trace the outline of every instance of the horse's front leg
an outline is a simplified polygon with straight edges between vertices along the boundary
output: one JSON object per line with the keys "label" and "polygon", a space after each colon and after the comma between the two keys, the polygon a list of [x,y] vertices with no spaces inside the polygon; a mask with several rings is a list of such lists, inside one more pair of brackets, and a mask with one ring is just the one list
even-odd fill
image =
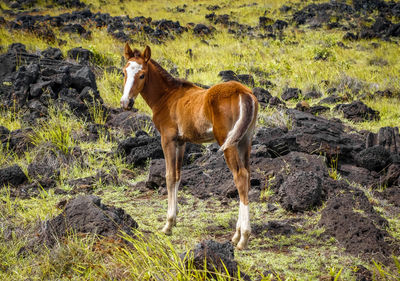
{"label": "horse's front leg", "polygon": [[166,182],[168,194],[168,203],[167,220],[165,225],[162,230],[165,234],[170,235],[172,234],[172,227],[176,224],[177,206],[176,183],[176,177],[177,145],[176,141],[170,139],[162,138],[162,146],[164,154],[166,170]]}

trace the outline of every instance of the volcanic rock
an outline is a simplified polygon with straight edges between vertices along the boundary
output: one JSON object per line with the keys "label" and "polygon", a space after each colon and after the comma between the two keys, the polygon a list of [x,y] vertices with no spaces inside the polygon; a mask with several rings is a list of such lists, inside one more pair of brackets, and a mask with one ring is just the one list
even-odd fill
{"label": "volcanic rock", "polygon": [[358,190],[350,192],[338,193],[336,197],[331,197],[327,202],[325,209],[323,210],[319,225],[325,227],[325,233],[335,237],[346,249],[346,251],[354,255],[362,255],[368,259],[373,258],[382,261],[386,261],[391,254],[391,249],[390,245],[386,240],[392,239],[384,229],[389,223],[378,214],[375,211],[362,191]]}
{"label": "volcanic rock", "polygon": [[75,233],[92,233],[97,235],[117,238],[117,235],[122,231],[132,235],[132,228],[136,228],[139,226],[134,219],[122,209],[102,204],[100,198],[95,196],[79,196],[73,199],[72,199],[67,202],[63,211],[61,214],[50,220],[42,222],[36,243],[44,243],[51,247],[60,239],[66,236],[71,230]]}
{"label": "volcanic rock", "polygon": [[0,187],[6,186],[10,185],[15,187],[20,185],[28,181],[28,180],[25,174],[22,170],[18,165],[14,165],[4,168],[0,169]]}
{"label": "volcanic rock", "polygon": [[340,104],[335,107],[335,110],[339,111],[343,113],[345,118],[355,122],[361,122],[367,120],[378,120],[380,119],[379,112],[372,109],[360,101],[356,101],[349,104]]}
{"label": "volcanic rock", "polygon": [[285,89],[281,96],[281,98],[285,101],[287,101],[291,99],[297,99],[299,98],[299,94],[301,94],[301,90],[296,88],[288,88],[286,89]]}
{"label": "volcanic rock", "polygon": [[281,199],[282,207],[295,212],[308,210],[320,205],[321,205],[323,198],[323,189],[320,177],[317,177],[314,173],[310,172],[297,172],[288,176],[281,186],[279,190],[279,195]]}
{"label": "volcanic rock", "polygon": [[94,55],[91,51],[88,50],[81,47],[77,47],[77,48],[70,49],[67,53],[68,57],[78,61],[81,63],[88,63],[93,59]]}
{"label": "volcanic rock", "polygon": [[118,144],[117,153],[126,157],[126,163],[136,166],[145,166],[147,159],[159,159],[164,158],[163,153],[161,146],[161,142],[159,137],[150,137],[146,132],[142,131],[137,131],[135,137],[131,137]]}
{"label": "volcanic rock", "polygon": [[362,167],[366,168],[371,171],[374,171],[379,172],[387,166],[390,162],[390,153],[383,147],[378,145],[378,146],[369,147],[359,152],[356,156],[356,160],[358,165]]}
{"label": "volcanic rock", "polygon": [[204,269],[205,261],[207,261],[206,266],[207,266],[206,270],[208,271],[210,275],[214,272],[228,273],[232,277],[236,277],[238,273],[238,265],[234,258],[234,249],[233,245],[229,242],[221,243],[211,240],[206,240],[197,244],[189,253],[185,253],[179,256],[187,263],[189,259],[193,259],[193,265],[195,268],[203,270]]}

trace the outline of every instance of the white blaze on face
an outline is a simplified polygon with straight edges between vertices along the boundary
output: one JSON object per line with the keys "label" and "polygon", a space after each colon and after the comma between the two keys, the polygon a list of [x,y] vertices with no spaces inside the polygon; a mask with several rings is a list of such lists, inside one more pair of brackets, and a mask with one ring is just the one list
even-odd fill
{"label": "white blaze on face", "polygon": [[120,102],[123,108],[127,108],[129,104],[129,94],[134,83],[134,79],[136,74],[142,69],[142,65],[132,61],[128,63],[130,64],[126,67],[126,73],[127,77],[126,78],[126,82],[124,88],[124,92]]}

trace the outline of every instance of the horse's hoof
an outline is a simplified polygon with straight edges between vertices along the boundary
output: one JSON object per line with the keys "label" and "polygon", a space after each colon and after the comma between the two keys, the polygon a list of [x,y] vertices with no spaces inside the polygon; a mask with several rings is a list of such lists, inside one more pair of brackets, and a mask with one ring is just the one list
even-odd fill
{"label": "horse's hoof", "polygon": [[162,230],[162,231],[164,234],[169,236],[172,235],[172,229],[167,226],[165,226]]}
{"label": "horse's hoof", "polygon": [[237,250],[243,250],[247,248],[248,241],[244,241],[242,238],[237,245],[237,247],[236,245]]}
{"label": "horse's hoof", "polygon": [[234,245],[238,244],[238,243],[240,239],[240,231],[236,231],[233,237],[232,236],[232,240],[231,240],[233,244],[236,244]]}

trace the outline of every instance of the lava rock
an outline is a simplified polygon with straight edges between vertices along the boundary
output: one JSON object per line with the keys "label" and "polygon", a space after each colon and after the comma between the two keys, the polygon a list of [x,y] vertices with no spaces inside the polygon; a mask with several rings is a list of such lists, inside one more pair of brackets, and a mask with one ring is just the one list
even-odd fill
{"label": "lava rock", "polygon": [[10,185],[15,187],[20,185],[28,181],[28,180],[25,174],[22,170],[18,165],[13,165],[8,167],[0,169],[0,187],[6,186]]}
{"label": "lava rock", "polygon": [[370,132],[367,134],[366,141],[366,148],[378,145],[383,146],[386,150],[392,154],[400,153],[400,143],[399,128],[397,127],[384,127],[380,128],[377,134]]}
{"label": "lava rock", "polygon": [[289,88],[285,89],[281,96],[281,98],[285,101],[287,101],[291,99],[298,99],[300,94],[301,94],[301,90],[296,88]]}
{"label": "lava rock", "polygon": [[311,209],[317,206],[321,205],[323,198],[323,190],[322,186],[321,179],[312,173],[302,172],[297,172],[288,176],[287,178],[281,186],[279,190],[279,195],[281,198],[282,207],[289,211],[299,212]]}
{"label": "lava rock", "polygon": [[79,61],[79,63],[88,63],[94,58],[94,54],[90,51],[81,47],[77,47],[77,48],[70,49],[67,53],[68,57],[73,59]]}
{"label": "lava rock", "polygon": [[44,56],[42,57],[56,60],[62,60],[64,58],[62,53],[60,49],[58,48],[57,48],[50,47],[45,50],[41,52],[41,56]]}
{"label": "lava rock", "polygon": [[131,137],[123,141],[119,144],[117,149],[117,153],[126,157],[126,163],[136,166],[145,166],[147,159],[159,159],[164,158],[163,151],[162,151],[160,138],[150,137],[147,133],[143,131],[136,132],[136,137]]}
{"label": "lava rock", "polygon": [[352,121],[357,122],[361,122],[367,120],[379,120],[380,118],[379,112],[374,110],[363,103],[363,102],[359,101],[355,101],[349,104],[340,104],[336,106],[335,106],[334,110],[339,111],[343,113],[345,118]]}
{"label": "lava rock", "polygon": [[[189,259],[193,259],[193,265],[195,268],[203,270],[204,269],[205,261],[207,261],[206,265],[207,267],[206,269],[211,276],[213,276],[213,272],[220,272],[224,273],[228,272],[231,277],[236,277],[238,274],[238,265],[234,258],[234,249],[233,245],[229,242],[221,243],[211,240],[206,240],[197,244],[189,253],[185,253],[181,255],[181,259],[188,257]],[[185,258],[184,262],[189,262]]]}
{"label": "lava rock", "polygon": [[197,24],[193,29],[193,33],[197,35],[210,35],[213,31],[213,29],[203,24]]}
{"label": "lava rock", "polygon": [[221,77],[222,81],[226,82],[231,81],[239,81],[239,79],[237,75],[234,71],[230,70],[226,70],[224,71],[220,71],[218,75],[219,76]]}
{"label": "lava rock", "polygon": [[358,191],[339,193],[335,197],[331,197],[327,202],[326,206],[322,212],[319,225],[325,227],[325,233],[335,237],[345,248],[348,253],[358,256],[360,255],[365,257],[369,260],[372,258],[382,261],[387,261],[391,254],[391,248],[388,242],[391,238],[389,234],[383,229],[389,224],[386,220],[376,213],[369,201],[362,191],[358,190]]}
{"label": "lava rock", "polygon": [[361,151],[357,154],[356,159],[358,165],[372,171],[380,172],[382,169],[386,168],[390,161],[390,154],[384,147],[380,146],[374,146],[365,149]]}
{"label": "lava rock", "polygon": [[92,233],[97,235],[117,238],[121,230],[132,235],[132,228],[138,228],[138,225],[134,219],[122,209],[102,204],[100,198],[95,196],[79,196],[70,200],[66,204],[64,209],[61,214],[50,220],[42,222],[38,236],[38,241],[51,247],[55,244],[57,240],[67,235],[71,230],[75,233]]}

